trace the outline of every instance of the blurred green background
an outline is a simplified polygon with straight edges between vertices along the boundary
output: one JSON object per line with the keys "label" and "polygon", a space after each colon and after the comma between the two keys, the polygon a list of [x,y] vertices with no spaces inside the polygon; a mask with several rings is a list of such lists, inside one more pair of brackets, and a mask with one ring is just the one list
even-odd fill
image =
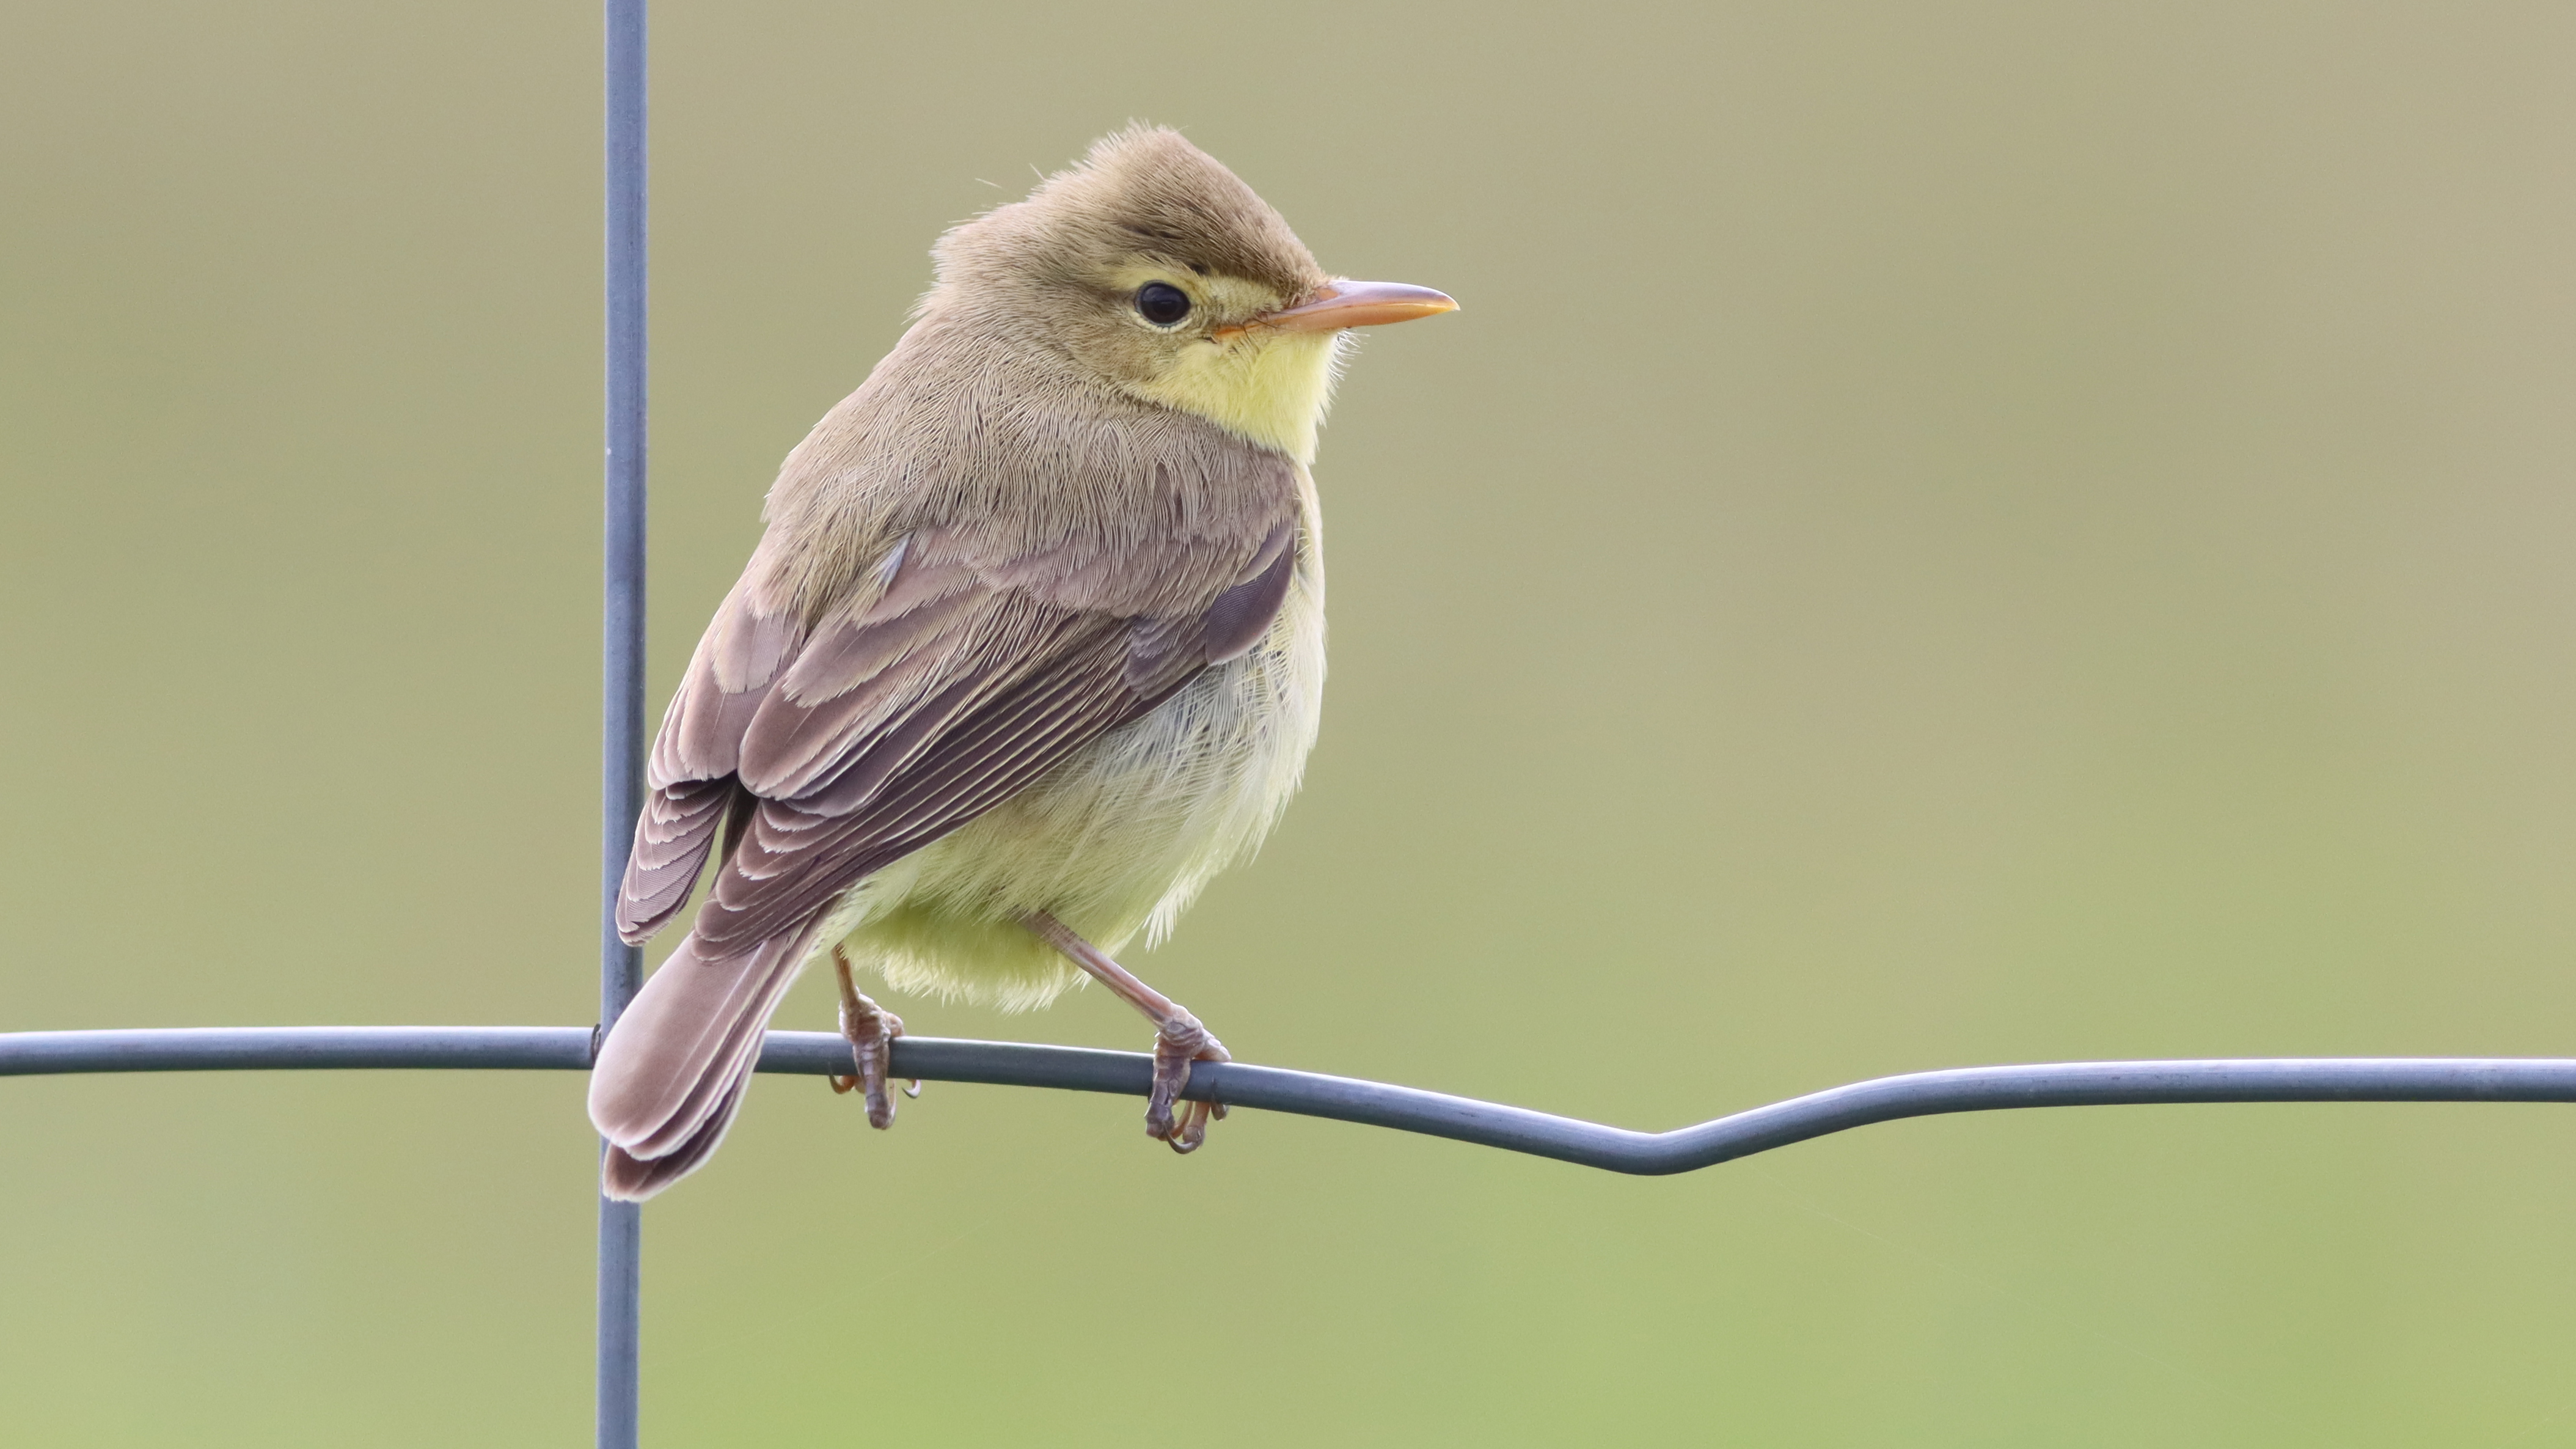
{"label": "blurred green background", "polygon": [[[1398,1080],[1657,1129],[1862,1076],[1943,1065],[2110,1055],[2576,1053],[2576,427],[2576,12],[2563,5],[747,5],[660,5],[654,18],[653,711],[749,548],[775,463],[896,337],[940,227],[1011,195],[1132,115],[1180,124],[1282,208],[1330,268],[1450,289],[1463,314],[1370,338],[1325,439],[1335,675],[1308,791],[1260,863],[1220,882],[1172,946],[1137,963],[1253,1060]],[[1242,1113],[1186,1162],[1143,1140],[1133,1101],[936,1084],[883,1136],[814,1081],[767,1078],[717,1165],[648,1211],[646,1426],[653,1444],[2044,1445],[2576,1445],[2576,1115],[2557,1107],[2204,1107],[1990,1115],[1879,1127],[1676,1180],[1639,1180],[1339,1125]],[[598,16],[593,6],[19,3],[0,15],[0,667],[9,788],[0,1026],[592,1020],[598,543]],[[22,1080],[0,1085],[0,1418],[27,1445],[571,1445],[588,1435],[592,1147],[572,1075],[341,1075]],[[1026,1019],[900,1000],[914,1031],[1143,1047],[1141,1024],[1095,992]],[[829,1025],[810,980],[780,1024]]]}

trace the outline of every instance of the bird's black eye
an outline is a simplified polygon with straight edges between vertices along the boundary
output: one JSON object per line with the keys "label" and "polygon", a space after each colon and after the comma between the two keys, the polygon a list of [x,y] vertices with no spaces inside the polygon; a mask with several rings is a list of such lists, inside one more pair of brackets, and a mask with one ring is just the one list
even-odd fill
{"label": "bird's black eye", "polygon": [[1158,326],[1168,326],[1178,323],[1189,314],[1192,304],[1190,297],[1179,288],[1163,282],[1151,282],[1140,288],[1135,297],[1135,308],[1144,319]]}

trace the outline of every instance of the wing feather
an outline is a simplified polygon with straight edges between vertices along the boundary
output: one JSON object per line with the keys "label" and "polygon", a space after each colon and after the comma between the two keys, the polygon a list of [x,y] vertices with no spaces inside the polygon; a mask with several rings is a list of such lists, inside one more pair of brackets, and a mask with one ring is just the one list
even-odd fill
{"label": "wing feather", "polygon": [[730,778],[683,782],[649,794],[638,828],[619,905],[618,930],[631,945],[648,939],[680,911],[703,868],[739,791]]}

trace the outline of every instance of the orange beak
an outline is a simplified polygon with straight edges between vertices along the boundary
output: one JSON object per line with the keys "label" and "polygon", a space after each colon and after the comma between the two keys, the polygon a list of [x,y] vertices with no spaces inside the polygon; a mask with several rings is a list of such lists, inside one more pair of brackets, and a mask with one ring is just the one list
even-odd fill
{"label": "orange beak", "polygon": [[1217,336],[1222,338],[1254,328],[1279,331],[1325,331],[1400,322],[1457,310],[1458,304],[1449,296],[1433,289],[1397,283],[1338,280],[1327,285],[1312,300],[1258,317],[1243,325],[1218,329]]}

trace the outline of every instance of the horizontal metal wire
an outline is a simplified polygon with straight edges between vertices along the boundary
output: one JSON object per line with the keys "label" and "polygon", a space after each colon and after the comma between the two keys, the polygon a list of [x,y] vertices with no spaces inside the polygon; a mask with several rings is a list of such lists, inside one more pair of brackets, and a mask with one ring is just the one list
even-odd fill
{"label": "horizontal metal wire", "polygon": [[[1240,1063],[1200,1064],[1185,1095],[1226,1104],[1392,1128],[1634,1174],[1675,1174],[1869,1124],[1936,1114],[2042,1107],[2239,1102],[2576,1102],[2576,1059],[2355,1058],[2085,1062],[1973,1067],[1889,1076],[1846,1085],[1662,1133],[1637,1132],[1494,1103],[1382,1083]],[[594,1032],[583,1027],[317,1027],[77,1031],[0,1034],[0,1076],[143,1071],[383,1068],[587,1070]],[[1144,1096],[1150,1086],[1151,1058],[1144,1054],[1059,1046],[911,1037],[895,1043],[891,1069],[899,1077]],[[772,1073],[847,1074],[855,1068],[848,1042],[834,1033],[769,1032],[757,1069]]]}
{"label": "horizontal metal wire", "polygon": [[371,1027],[361,1026],[140,1029],[0,1033],[0,1076],[173,1071],[359,1069],[512,1069],[587,1070],[592,1060],[592,1027]]}

